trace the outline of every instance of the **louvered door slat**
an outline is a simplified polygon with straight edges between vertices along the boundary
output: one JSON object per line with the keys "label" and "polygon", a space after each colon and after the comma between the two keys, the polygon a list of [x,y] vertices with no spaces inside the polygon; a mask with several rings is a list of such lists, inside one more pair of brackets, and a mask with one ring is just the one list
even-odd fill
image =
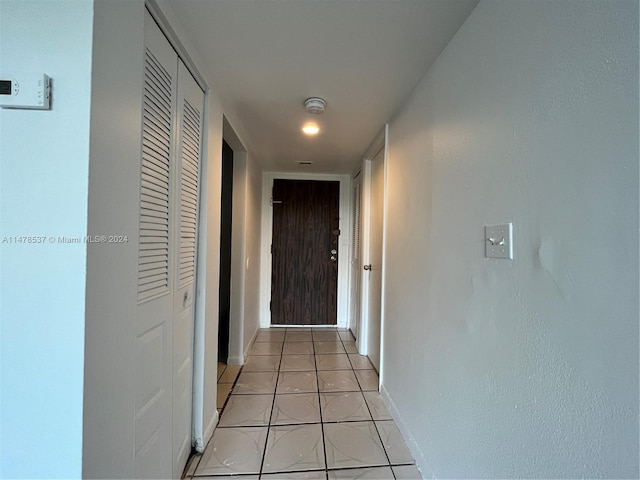
{"label": "louvered door slat", "polygon": [[189,169],[185,168],[183,171],[184,176],[189,178],[190,182],[194,182],[187,185],[185,187],[191,191],[196,192],[196,187],[198,179],[197,174],[197,172],[194,172]]}
{"label": "louvered door slat", "polygon": [[180,228],[179,281],[181,286],[194,281],[195,275],[196,245],[198,206],[198,195],[201,140],[201,116],[200,111],[193,107],[185,97],[182,114],[181,149],[181,177]]}
{"label": "louvered door slat", "polygon": [[162,194],[151,189],[147,189],[145,192],[145,202],[149,202],[156,203],[159,205],[165,206],[168,201],[167,197]]}
{"label": "louvered door slat", "polygon": [[193,192],[186,190],[184,192],[183,201],[187,204],[195,208],[197,204],[197,197]]}
{"label": "louvered door slat", "polygon": [[147,211],[147,215],[154,215],[153,211],[156,212],[163,215],[163,216],[167,214],[168,210],[165,206],[160,203],[156,202],[152,197],[141,202],[141,206]]}
{"label": "louvered door slat", "polygon": [[162,67],[160,63],[156,61],[147,66],[147,74],[154,79],[156,84],[161,84],[165,89],[170,90],[171,88],[172,81],[171,77],[166,70]]}
{"label": "louvered door slat", "polygon": [[160,243],[154,240],[157,238],[163,238],[163,239],[167,237],[165,233],[167,225],[164,221],[151,219],[147,217],[140,224],[139,230],[140,236],[140,241],[146,243]]}
{"label": "louvered door slat", "polygon": [[140,265],[144,265],[151,264],[158,262],[163,261],[164,256],[161,254],[157,255],[152,255],[145,257],[141,257],[140,260]]}
{"label": "louvered door slat", "polygon": [[154,155],[152,151],[145,157],[145,167],[142,173],[143,178],[148,181],[152,182],[156,180],[160,182],[164,186],[168,181],[169,177],[168,173],[163,168],[162,164],[159,163],[161,159],[159,155]]}
{"label": "louvered door slat", "polygon": [[163,257],[167,254],[167,250],[163,248],[161,244],[147,243],[147,250],[144,255],[140,257],[142,264],[147,257],[152,257],[159,256]]}
{"label": "louvered door slat", "polygon": [[143,106],[144,110],[149,110],[155,112],[160,120],[165,120],[170,118],[170,111],[168,115],[166,110],[171,105],[168,101],[158,98],[165,89],[158,85],[154,85],[146,84],[144,90],[146,98],[144,99]]}
{"label": "louvered door slat", "polygon": [[169,287],[170,189],[170,169],[172,118],[171,108],[172,78],[150,51],[145,50],[144,81],[143,132],[140,195],[139,251],[138,258],[138,300],[142,301],[168,291]]}
{"label": "louvered door slat", "polygon": [[360,184],[358,183],[354,189],[354,198],[353,196],[354,211],[352,229],[352,258],[356,259],[360,259],[360,240],[361,218],[361,199]]}
{"label": "louvered door slat", "polygon": [[150,281],[146,283],[142,281],[139,282],[145,291],[153,291],[163,287],[162,286],[167,282],[166,276],[161,278],[161,276],[156,280]]}
{"label": "louvered door slat", "polygon": [[[162,154],[168,150],[170,146],[169,140],[162,137],[162,129],[163,127],[161,123],[150,118],[143,119],[143,128],[147,130],[147,134],[143,141],[151,148],[156,147],[158,153]],[[143,112],[146,116],[158,115],[153,109],[145,108]]]}

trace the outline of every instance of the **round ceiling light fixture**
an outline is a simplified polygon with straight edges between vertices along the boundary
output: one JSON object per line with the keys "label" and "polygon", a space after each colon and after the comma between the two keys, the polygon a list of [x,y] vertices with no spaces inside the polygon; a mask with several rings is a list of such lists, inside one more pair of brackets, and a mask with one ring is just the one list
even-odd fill
{"label": "round ceiling light fixture", "polygon": [[319,97],[309,97],[304,102],[305,108],[308,113],[316,115],[320,115],[324,113],[326,108],[327,104],[325,100]]}
{"label": "round ceiling light fixture", "polygon": [[303,126],[302,131],[307,135],[316,135],[319,131],[319,127],[316,123],[309,122]]}

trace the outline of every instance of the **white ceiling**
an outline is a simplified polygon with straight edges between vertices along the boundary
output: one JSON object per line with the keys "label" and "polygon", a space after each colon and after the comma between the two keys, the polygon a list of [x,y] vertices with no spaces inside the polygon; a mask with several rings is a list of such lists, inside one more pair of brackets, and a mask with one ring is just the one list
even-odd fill
{"label": "white ceiling", "polygon": [[[227,119],[252,154],[268,171],[352,173],[369,144],[409,94],[476,5],[479,0],[168,0],[212,76],[214,89],[221,99]],[[309,96],[320,96],[327,101],[327,112],[320,117],[304,112],[303,101]],[[303,122],[316,119],[322,130],[314,139],[304,136],[300,130]],[[313,161],[313,166],[298,166],[298,161]]]}

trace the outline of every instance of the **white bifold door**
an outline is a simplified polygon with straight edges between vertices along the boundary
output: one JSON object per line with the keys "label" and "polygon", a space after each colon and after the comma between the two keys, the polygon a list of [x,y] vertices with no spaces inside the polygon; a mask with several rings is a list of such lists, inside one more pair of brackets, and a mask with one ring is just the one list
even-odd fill
{"label": "white bifold door", "polygon": [[361,310],[361,291],[362,269],[361,246],[361,230],[362,222],[361,215],[362,211],[361,207],[362,203],[362,173],[358,172],[354,177],[352,181],[352,226],[351,249],[351,265],[350,286],[351,290],[350,297],[352,299],[350,303],[350,317],[349,328],[357,341],[360,334],[359,329]]}
{"label": "white bifold door", "polygon": [[180,478],[191,448],[192,409],[193,336],[197,227],[198,223],[202,122],[204,94],[147,11],[145,19],[144,81],[140,181],[138,271],[138,310],[136,318],[136,347],[135,478]]}

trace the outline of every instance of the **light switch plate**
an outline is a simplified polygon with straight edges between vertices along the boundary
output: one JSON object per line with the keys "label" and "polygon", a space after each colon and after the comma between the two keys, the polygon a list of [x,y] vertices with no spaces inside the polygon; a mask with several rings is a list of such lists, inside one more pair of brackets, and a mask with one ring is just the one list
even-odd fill
{"label": "light switch plate", "polygon": [[496,258],[513,259],[513,228],[512,223],[490,226],[485,226],[485,256],[488,258]]}

